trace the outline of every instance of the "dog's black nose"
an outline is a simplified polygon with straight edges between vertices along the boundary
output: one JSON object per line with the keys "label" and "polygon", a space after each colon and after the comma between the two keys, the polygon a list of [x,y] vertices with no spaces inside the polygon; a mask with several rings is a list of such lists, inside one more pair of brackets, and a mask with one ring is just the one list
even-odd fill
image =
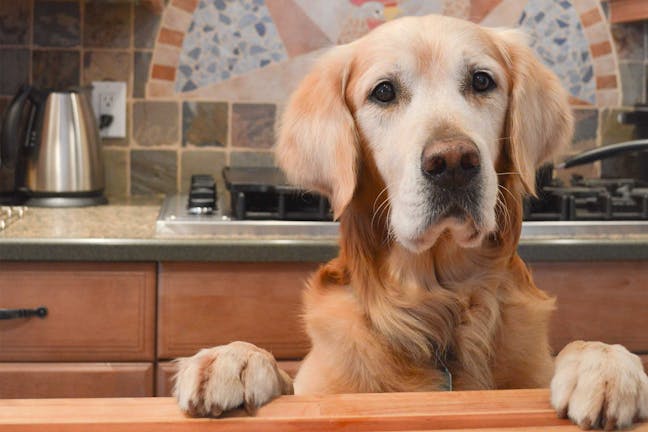
{"label": "dog's black nose", "polygon": [[461,139],[451,140],[436,141],[427,145],[422,154],[421,168],[425,175],[437,185],[448,188],[459,188],[467,185],[477,174],[480,168],[480,158],[479,153],[474,143]]}

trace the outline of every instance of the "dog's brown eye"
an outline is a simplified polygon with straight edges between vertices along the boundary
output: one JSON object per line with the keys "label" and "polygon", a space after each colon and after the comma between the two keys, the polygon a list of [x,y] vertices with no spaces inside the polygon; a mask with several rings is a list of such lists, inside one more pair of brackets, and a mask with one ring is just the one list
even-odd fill
{"label": "dog's brown eye", "polygon": [[394,87],[389,81],[385,81],[378,84],[371,93],[371,97],[376,100],[385,103],[390,102],[394,100],[396,95]]}
{"label": "dog's brown eye", "polygon": [[496,84],[492,78],[488,73],[482,71],[478,71],[473,74],[472,81],[472,88],[477,92],[485,92],[495,88]]}

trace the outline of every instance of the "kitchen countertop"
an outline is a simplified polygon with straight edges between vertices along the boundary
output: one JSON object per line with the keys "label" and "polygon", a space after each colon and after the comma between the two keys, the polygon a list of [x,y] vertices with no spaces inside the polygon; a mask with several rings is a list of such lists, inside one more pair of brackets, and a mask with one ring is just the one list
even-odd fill
{"label": "kitchen countertop", "polygon": [[[155,224],[162,198],[148,198],[114,201],[106,206],[62,209],[30,208],[22,218],[0,233],[0,260],[51,261],[302,261],[323,262],[337,256],[337,238],[234,238],[203,236],[196,237],[158,236],[155,231]],[[648,260],[648,232],[646,235],[629,237],[577,239],[537,238],[521,240],[519,254],[528,261]]]}

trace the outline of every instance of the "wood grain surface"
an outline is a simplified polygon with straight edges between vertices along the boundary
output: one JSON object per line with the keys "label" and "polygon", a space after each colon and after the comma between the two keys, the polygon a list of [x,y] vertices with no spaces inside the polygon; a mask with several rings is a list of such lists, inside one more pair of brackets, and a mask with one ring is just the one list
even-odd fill
{"label": "wood grain surface", "polygon": [[[127,432],[240,431],[334,431],[479,430],[536,431],[579,431],[567,420],[558,419],[549,404],[549,392],[545,389],[426,393],[399,393],[314,396],[282,396],[259,410],[253,418],[239,411],[226,418],[214,419],[191,419],[184,416],[171,398],[73,399],[0,400],[0,430],[25,431],[89,432],[100,431]],[[648,424],[639,424],[632,430],[648,431]]]}
{"label": "wood grain surface", "polygon": [[0,398],[16,398],[18,394],[22,398],[60,398],[71,397],[75,398],[104,397],[138,397],[153,396],[153,363],[45,363],[35,362],[13,363],[0,363]]}
{"label": "wood grain surface", "polygon": [[648,18],[648,3],[644,0],[609,0],[610,20],[611,23],[620,23],[644,20]]}
{"label": "wood grain surface", "polygon": [[310,344],[299,317],[301,312],[301,295],[307,278],[317,268],[317,264],[309,263],[161,263],[158,289],[159,301],[158,330],[158,359],[168,359],[195,354],[199,349],[221,345],[238,340],[249,342],[271,351],[276,358],[284,360],[300,359],[308,352]]}
{"label": "wood grain surface", "polygon": [[0,308],[33,308],[44,306],[48,308],[48,315],[44,318],[0,320],[0,361],[153,361],[154,355],[156,269],[153,263],[12,263],[4,262],[0,274]]}
{"label": "wood grain surface", "polygon": [[556,297],[556,309],[551,320],[550,339],[555,352],[559,352],[567,343],[576,340],[600,341],[612,344],[622,344],[632,352],[641,353],[648,353],[648,294],[648,266],[645,261],[621,261],[617,262],[571,262],[553,263],[541,262],[529,263],[536,284],[539,288]]}

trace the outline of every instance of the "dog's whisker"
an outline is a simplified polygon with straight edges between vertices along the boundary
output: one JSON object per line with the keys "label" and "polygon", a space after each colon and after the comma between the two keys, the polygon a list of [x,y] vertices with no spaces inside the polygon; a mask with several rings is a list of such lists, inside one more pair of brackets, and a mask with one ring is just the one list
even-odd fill
{"label": "dog's whisker", "polygon": [[[390,243],[388,242],[394,241],[396,240],[396,236],[392,226],[389,223],[387,233],[383,241],[383,245],[386,246]],[[391,207],[390,207],[387,212],[387,219],[388,221],[391,216]]]}
{"label": "dog's whisker", "polygon": [[[375,227],[375,223],[381,224],[381,222],[388,227],[386,237],[384,241],[387,245],[389,241],[395,239],[395,235],[392,231],[392,228],[389,223],[391,216],[392,207],[389,195],[390,186],[388,183],[379,193],[374,201],[373,208],[373,212],[371,222],[371,228]],[[379,199],[384,194],[386,194],[380,203],[376,209],[376,205]]]}
{"label": "dog's whisker", "polygon": [[388,201],[389,203],[388,197],[385,197],[385,198],[378,207],[378,209],[374,209],[373,216],[372,214],[371,226],[374,227],[374,222],[378,221],[379,223],[380,221],[380,215],[387,206],[388,208]]}
{"label": "dog's whisker", "polygon": [[502,172],[500,173],[496,173],[497,176],[504,175],[521,175],[521,173],[519,172]]}
{"label": "dog's whisker", "polygon": [[509,223],[508,217],[506,213],[506,212],[501,204],[500,200],[497,200],[496,207],[496,211],[500,214],[504,221],[500,220],[498,221],[499,227],[500,230],[505,228]]}
{"label": "dog's whisker", "polygon": [[392,206],[386,205],[381,208],[377,221],[380,223],[383,219],[384,217],[384,223],[387,224],[389,219],[389,217],[388,216]]}
{"label": "dog's whisker", "polygon": [[[505,221],[506,226],[510,226],[511,222],[511,217],[510,212],[504,201],[502,200],[501,196],[498,196],[496,200],[496,208],[500,208],[499,209],[504,218],[504,223]],[[499,228],[503,228],[505,227],[501,227]]]}
{"label": "dog's whisker", "polygon": [[389,201],[388,197],[385,197],[378,207],[378,208],[374,210],[374,213],[379,213],[385,206]]}
{"label": "dog's whisker", "polygon": [[387,192],[388,188],[386,185],[379,193],[376,197],[375,199],[372,207],[375,212],[376,208],[376,205],[378,201],[383,194],[383,193]]}
{"label": "dog's whisker", "polygon": [[[500,204],[500,206],[505,214],[505,219],[506,221],[510,226],[511,222],[511,215],[508,207],[505,202],[500,195],[498,195],[497,200],[498,204]],[[515,196],[509,189],[502,185],[498,185],[498,189],[499,188],[509,194],[510,197],[515,200],[516,198]]]}
{"label": "dog's whisker", "polygon": [[499,186],[498,184],[498,188],[500,188],[508,193],[511,198],[515,200],[517,199],[515,195],[506,187],[505,186],[500,184]]}
{"label": "dog's whisker", "polygon": [[[373,208],[373,213],[371,222],[371,226],[374,227],[374,222],[380,223],[386,209],[390,208],[389,189],[389,185],[386,185],[379,193],[374,201]],[[376,209],[376,204],[379,198],[386,193],[382,201],[378,206]],[[384,220],[387,222],[389,220],[388,218]]]}

